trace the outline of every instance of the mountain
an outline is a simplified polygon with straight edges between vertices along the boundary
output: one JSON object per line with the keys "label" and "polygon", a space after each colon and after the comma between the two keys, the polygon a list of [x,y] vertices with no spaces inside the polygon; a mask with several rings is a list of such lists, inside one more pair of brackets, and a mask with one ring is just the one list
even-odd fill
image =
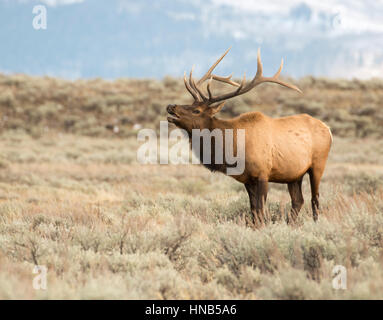
{"label": "mountain", "polygon": [[[141,77],[160,78],[166,75],[181,76],[195,64],[197,75],[202,73],[221,53],[231,46],[231,52],[217,69],[217,73],[228,74],[234,73],[239,78],[245,70],[249,78],[256,70],[256,51],[261,48],[265,75],[276,71],[283,56],[285,62],[284,73],[296,77],[307,75],[353,78],[380,77],[383,73],[383,0],[352,1],[338,0],[277,1],[185,0],[176,1],[172,0],[141,1],[125,0],[46,0],[42,1],[26,0],[0,0],[0,72],[58,76],[71,79],[97,77],[112,79],[120,77]],[[36,14],[32,13],[33,7],[42,3],[47,9],[47,30],[35,30],[31,24]]]}

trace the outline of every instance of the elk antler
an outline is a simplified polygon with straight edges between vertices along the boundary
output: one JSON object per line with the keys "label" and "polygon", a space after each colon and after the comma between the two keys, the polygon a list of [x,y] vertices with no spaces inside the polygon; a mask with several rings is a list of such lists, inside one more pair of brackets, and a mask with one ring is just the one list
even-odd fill
{"label": "elk antler", "polygon": [[192,69],[189,76],[189,82],[186,78],[186,72],[184,75],[184,80],[185,86],[190,93],[196,101],[208,101],[208,99],[205,95],[200,88],[201,84],[208,79],[213,79],[217,81],[223,82],[238,87],[241,85],[231,80],[232,75],[226,77],[218,76],[211,73],[229,51],[232,48],[229,48],[210,68],[202,78],[196,83],[195,82],[192,76],[193,68]]}
{"label": "elk antler", "polygon": [[[260,56],[260,51],[258,48],[257,63],[257,72],[254,78],[250,82],[246,84],[246,75],[245,73],[240,85],[237,83],[231,80],[231,75],[227,77],[223,77],[211,74],[214,69],[230,50],[230,47],[211,67],[203,77],[196,83],[192,77],[193,69],[191,70],[188,82],[186,78],[186,73],[184,76],[184,82],[187,89],[197,102],[205,102],[209,104],[232,98],[245,93],[262,83],[267,82],[273,82],[292,89],[302,93],[302,91],[296,86],[282,81],[278,79],[283,66],[283,58],[278,71],[273,77],[264,77],[262,73],[263,69]],[[212,95],[210,87],[212,80],[223,82],[239,88],[231,92],[217,96]],[[207,86],[208,96],[207,98],[200,87],[200,85],[209,78]]]}

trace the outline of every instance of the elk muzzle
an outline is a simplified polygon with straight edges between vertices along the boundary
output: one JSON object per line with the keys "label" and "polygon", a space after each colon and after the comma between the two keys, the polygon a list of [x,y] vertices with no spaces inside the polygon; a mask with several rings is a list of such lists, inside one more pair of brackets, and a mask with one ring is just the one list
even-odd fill
{"label": "elk muzzle", "polygon": [[173,104],[169,104],[167,107],[167,111],[170,116],[167,117],[168,122],[174,123],[176,119],[179,119],[179,117],[176,113],[175,111],[176,107],[177,106]]}

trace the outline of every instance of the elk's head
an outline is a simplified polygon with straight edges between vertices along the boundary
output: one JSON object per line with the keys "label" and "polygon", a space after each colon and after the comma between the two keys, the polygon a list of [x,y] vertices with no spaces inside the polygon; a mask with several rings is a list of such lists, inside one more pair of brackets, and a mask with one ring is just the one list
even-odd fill
{"label": "elk's head", "polygon": [[224,104],[224,102],[211,106],[204,103],[194,103],[191,105],[178,105],[172,104],[167,106],[167,111],[169,115],[167,121],[173,123],[178,127],[184,129],[189,132],[193,129],[197,129],[207,128],[210,120],[216,113],[220,111]]}
{"label": "elk's head", "polygon": [[[201,79],[195,82],[192,75],[193,69],[191,71],[188,80],[184,73],[184,83],[186,88],[195,100],[191,105],[178,105],[172,104],[167,106],[167,111],[169,115],[167,120],[175,125],[188,131],[195,128],[207,128],[209,123],[214,115],[221,110],[226,100],[245,93],[262,83],[267,82],[273,82],[297,91],[301,93],[300,89],[294,85],[286,83],[278,79],[283,66],[283,59],[276,74],[272,77],[264,77],[262,74],[262,65],[260,55],[260,50],[258,50],[257,65],[257,72],[255,76],[250,82],[246,82],[246,75],[244,75],[240,84],[230,79],[233,76],[223,77],[212,74],[213,70],[230,50],[230,47],[211,67]],[[223,82],[237,88],[230,92],[217,96],[213,96],[211,89],[212,80]],[[206,88],[207,94],[204,91],[201,86],[208,79]]]}

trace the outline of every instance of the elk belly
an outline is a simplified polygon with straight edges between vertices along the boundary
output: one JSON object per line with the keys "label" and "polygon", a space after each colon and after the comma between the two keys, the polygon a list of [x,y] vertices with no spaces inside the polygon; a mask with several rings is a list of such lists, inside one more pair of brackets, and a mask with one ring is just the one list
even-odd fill
{"label": "elk belly", "polygon": [[288,139],[278,144],[274,145],[272,153],[273,157],[272,163],[272,167],[269,180],[271,182],[288,182],[297,180],[307,172],[311,165],[312,147],[307,141],[307,137],[299,139],[295,134],[295,139]]}

